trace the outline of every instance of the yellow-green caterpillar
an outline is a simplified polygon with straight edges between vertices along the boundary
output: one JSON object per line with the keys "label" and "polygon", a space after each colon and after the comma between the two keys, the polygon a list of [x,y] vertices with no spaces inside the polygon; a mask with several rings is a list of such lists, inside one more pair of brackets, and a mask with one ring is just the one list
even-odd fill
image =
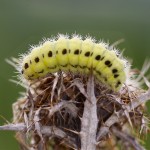
{"label": "yellow-green caterpillar", "polygon": [[43,77],[49,73],[54,73],[59,71],[60,70],[66,72],[66,71],[70,71],[74,73],[89,74],[91,70],[92,70],[95,77],[101,82],[110,87],[115,91],[118,91],[122,86],[126,79],[126,75],[125,70],[126,63],[123,59],[118,57],[117,52],[102,42],[98,43],[96,43],[90,38],[83,39],[78,36],[74,36],[71,38],[61,35],[55,40],[48,40],[44,42],[44,43],[37,47],[33,48],[29,54],[23,57],[21,65],[21,71],[25,79],[29,80],[33,80],[39,78],[39,77]]}

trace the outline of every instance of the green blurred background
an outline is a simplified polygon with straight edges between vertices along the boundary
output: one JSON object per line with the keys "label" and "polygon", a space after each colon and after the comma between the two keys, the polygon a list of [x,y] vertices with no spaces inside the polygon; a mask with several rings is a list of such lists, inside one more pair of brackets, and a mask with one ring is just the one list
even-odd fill
{"label": "green blurred background", "polygon": [[[15,79],[16,74],[14,68],[9,65],[5,62],[5,58],[18,57],[18,55],[27,51],[32,44],[37,44],[41,41],[43,37],[49,37],[57,35],[57,33],[67,33],[71,34],[76,32],[82,35],[86,35],[88,34],[96,38],[97,40],[102,39],[111,43],[123,38],[125,41],[117,47],[122,50],[125,49],[124,55],[129,58],[133,58],[133,66],[136,67],[141,68],[145,58],[150,58],[150,0],[90,0],[53,0],[12,0],[0,0],[0,73],[0,114],[8,120],[11,121],[12,117],[12,104],[19,96],[19,92],[23,90],[19,86],[9,82],[9,79]],[[13,132],[4,132],[0,131],[0,150],[18,150],[17,142],[15,141]],[[0,117],[0,126],[7,122]],[[150,144],[147,139],[146,145],[147,149],[150,149]]]}

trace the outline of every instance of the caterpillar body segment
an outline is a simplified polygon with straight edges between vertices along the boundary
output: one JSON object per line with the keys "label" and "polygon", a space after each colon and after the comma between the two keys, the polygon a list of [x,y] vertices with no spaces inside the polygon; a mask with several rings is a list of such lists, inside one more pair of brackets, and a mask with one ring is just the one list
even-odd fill
{"label": "caterpillar body segment", "polygon": [[91,68],[92,67],[93,69],[94,71],[97,65],[100,61],[104,54],[106,50],[104,46],[103,48],[101,44],[96,44],[95,42],[93,49],[92,48],[92,53],[91,58],[90,56],[87,66],[89,68]]}
{"label": "caterpillar body segment", "polygon": [[[107,50],[101,55],[101,58],[96,66],[95,70],[103,79],[103,80],[107,81],[107,77],[108,78],[113,75],[111,68],[113,65],[113,61],[117,58],[114,52],[115,51],[111,51]],[[104,69],[101,69],[102,68]]]}
{"label": "caterpillar body segment", "polygon": [[[57,42],[51,41],[46,41],[40,49],[40,51],[39,55],[43,56],[42,57],[42,60],[45,65],[45,71],[48,71],[49,73],[53,73],[58,71],[59,69],[58,60],[57,62],[56,55],[56,51],[54,51],[56,43]],[[44,72],[45,74],[48,72]]]}
{"label": "caterpillar body segment", "polygon": [[25,79],[33,79],[38,78],[38,74],[36,74],[34,70],[30,64],[30,61],[31,59],[29,55],[27,56],[25,56],[21,65],[23,68],[21,71],[21,72],[23,75]]}
{"label": "caterpillar body segment", "polygon": [[56,60],[58,64],[60,70],[65,71],[69,70],[68,69],[68,64],[69,60],[68,55],[69,51],[68,47],[69,49],[68,44],[68,39],[64,38],[65,37],[60,37],[55,43],[54,51],[55,51],[56,56]]}
{"label": "caterpillar body segment", "polygon": [[94,43],[91,41],[93,40],[87,39],[82,42],[82,46],[80,51],[79,60],[79,72],[82,73],[89,73],[89,72],[91,68],[92,67],[89,68],[87,67],[90,56],[91,58],[93,47],[94,47]]}
{"label": "caterpillar body segment", "polygon": [[[40,52],[41,47],[37,47],[33,49],[29,55],[30,61],[30,65],[32,69],[37,76],[40,74],[40,76],[44,76],[46,72],[47,74],[48,70],[47,68],[46,70],[46,65],[44,64],[42,56],[41,51]],[[37,52],[39,54],[37,57]]]}
{"label": "caterpillar body segment", "polygon": [[[126,79],[126,75],[124,71],[119,72],[117,75],[116,73],[116,78],[114,74],[114,76],[109,76],[111,77],[107,78],[108,82],[111,86],[113,90],[117,91],[121,88],[123,83],[124,83]],[[114,80],[115,77],[116,80]],[[118,75],[119,73],[119,77]]]}
{"label": "caterpillar body segment", "polygon": [[79,57],[82,44],[82,40],[81,39],[77,37],[74,37],[68,41],[69,51],[68,55],[69,61],[69,70],[73,72],[77,72],[79,69]]}

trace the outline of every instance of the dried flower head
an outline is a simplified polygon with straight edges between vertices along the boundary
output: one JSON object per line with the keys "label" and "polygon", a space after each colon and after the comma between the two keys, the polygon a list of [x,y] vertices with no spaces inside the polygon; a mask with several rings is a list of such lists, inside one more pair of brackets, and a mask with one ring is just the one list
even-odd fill
{"label": "dried flower head", "polygon": [[[16,135],[22,149],[48,150],[48,148],[57,149],[80,149],[85,150],[104,149],[119,149],[120,145],[124,149],[128,149],[130,148],[142,150],[143,148],[139,143],[139,137],[146,134],[148,130],[148,125],[149,121],[145,114],[145,103],[150,97],[150,89],[146,91],[141,87],[145,83],[150,88],[150,84],[145,75],[150,66],[150,62],[146,61],[143,67],[142,71],[130,68],[130,64],[113,48],[101,42],[101,49],[95,53],[94,47],[98,46],[93,44],[92,38],[86,38],[84,44],[79,44],[82,40],[77,36],[73,36],[74,41],[72,42],[68,37],[60,35],[58,39],[58,43],[56,39],[48,41],[56,43],[54,45],[50,45],[56,52],[53,59],[52,66],[46,57],[52,57],[53,53],[50,48],[48,49],[46,41],[39,46],[33,48],[34,53],[32,51],[18,60],[14,59],[8,62],[17,68],[19,63],[19,72],[20,70],[26,79],[20,77],[21,83],[26,89],[26,92],[13,105],[13,125],[11,125],[12,129],[18,131]],[[94,57],[99,56],[104,59],[99,60],[100,69],[97,62],[94,69],[91,66],[92,62],[96,63]],[[76,50],[82,50],[86,54],[78,53]],[[45,69],[49,65],[56,68]],[[66,67],[60,66],[64,63],[68,63]],[[122,82],[121,85],[116,86],[118,81]],[[62,53],[70,53],[66,56],[63,56]],[[96,67],[100,74],[96,74]],[[89,54],[89,48],[93,49]],[[46,62],[42,64],[38,62],[41,61]],[[45,47],[47,50],[42,53]],[[67,49],[70,43],[70,49]],[[77,53],[79,55],[74,59]],[[76,65],[78,67],[72,67]],[[24,70],[29,68],[29,70]],[[55,70],[53,74],[53,69]]]}

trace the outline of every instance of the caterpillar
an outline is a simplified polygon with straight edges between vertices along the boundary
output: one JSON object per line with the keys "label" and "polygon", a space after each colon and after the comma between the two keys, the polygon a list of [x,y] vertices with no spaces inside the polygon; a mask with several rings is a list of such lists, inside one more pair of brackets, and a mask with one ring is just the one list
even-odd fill
{"label": "caterpillar", "polygon": [[40,46],[32,48],[28,54],[24,56],[21,62],[21,72],[24,78],[28,80],[33,80],[45,76],[49,73],[54,73],[60,70],[64,72],[69,71],[75,73],[79,73],[87,75],[92,71],[94,75],[97,80],[111,88],[112,90],[117,91],[121,88],[124,83],[126,79],[126,70],[125,72],[126,65],[126,61],[118,55],[118,52],[106,44],[102,42],[96,43],[91,38],[87,38],[83,39],[76,35],[70,38],[68,36],[60,35],[57,39],[51,40],[45,40]]}

